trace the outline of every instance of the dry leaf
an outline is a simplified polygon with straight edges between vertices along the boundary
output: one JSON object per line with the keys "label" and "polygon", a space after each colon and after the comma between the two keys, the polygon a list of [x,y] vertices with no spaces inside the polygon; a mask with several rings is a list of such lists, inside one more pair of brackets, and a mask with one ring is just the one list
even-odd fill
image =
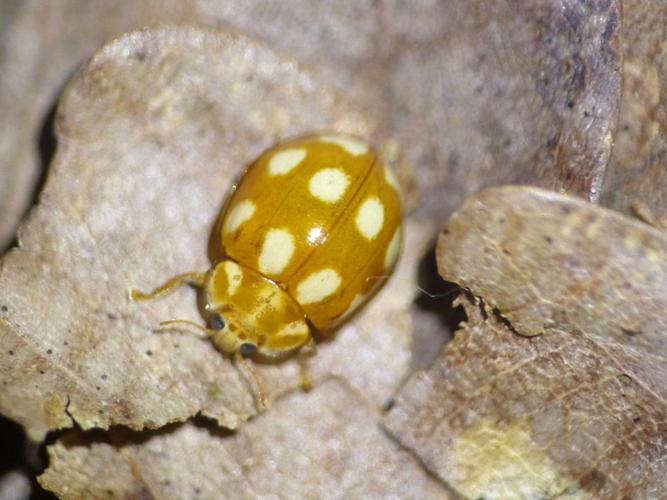
{"label": "dry leaf", "polygon": [[207,342],[187,333],[153,333],[160,320],[175,318],[199,319],[193,293],[185,290],[165,300],[141,305],[130,303],[125,295],[130,285],[151,286],[180,271],[207,269],[207,242],[224,196],[239,170],[275,138],[330,127],[367,136],[371,125],[364,115],[292,62],[243,37],[205,29],[163,27],[129,34],[102,48],[68,86],[57,116],[59,149],[41,200],[21,234],[21,246],[7,253],[0,264],[0,332],[3,348],[0,353],[1,411],[24,425],[33,439],[40,440],[48,430],[72,425],[72,418],[85,429],[120,424],[135,428],[156,427],[200,413],[216,418],[222,426],[235,427],[255,411],[245,378]]}
{"label": "dry leaf", "polygon": [[[516,182],[555,188],[596,200],[613,141],[617,144],[604,202],[623,209],[632,202],[621,183],[633,178],[633,189],[659,215],[663,215],[660,163],[652,160],[618,181],[618,163],[660,156],[663,8],[655,2],[624,2],[624,95],[620,136],[613,138],[620,96],[619,60],[620,1],[540,1],[518,10],[514,2],[302,2],[145,0],[141,2],[64,0],[46,5],[36,0],[8,3],[12,18],[5,35],[0,14],[0,109],[7,110],[0,119],[0,249],[6,244],[32,193],[40,164],[33,140],[49,130],[42,125],[59,87],[81,58],[107,37],[133,27],[168,21],[226,25],[257,37],[313,66],[320,79],[343,90],[379,120],[374,137],[396,139],[409,160],[398,172],[419,189],[408,194],[419,203],[419,223],[409,219],[407,249],[396,278],[355,322],[340,330],[333,342],[321,345],[313,367],[318,383],[331,371],[364,389],[362,397],[368,404],[385,405],[409,367],[410,319],[404,309],[415,292],[415,263],[423,251],[429,229],[458,205],[463,197],[485,185]],[[275,63],[285,77],[270,90],[268,102],[287,109],[265,119],[265,93],[247,97],[247,104],[227,107],[216,99],[227,89],[199,88],[197,77],[184,82],[191,68],[236,86],[263,86],[267,79],[243,84],[234,80],[254,72],[255,57],[265,61],[267,51],[248,42],[244,68],[223,75],[218,65],[187,60],[173,72],[183,80],[166,84],[167,96],[152,109],[125,107],[125,122],[97,123],[100,103],[93,102],[85,120],[67,116],[66,146],[85,169],[68,173],[72,159],[61,151],[40,206],[23,235],[23,247],[0,263],[0,331],[13,355],[0,354],[0,380],[12,385],[0,394],[0,410],[27,425],[36,439],[49,428],[71,424],[64,406],[86,426],[122,423],[140,428],[144,410],[164,394],[146,389],[158,387],[175,398],[149,426],[187,417],[200,405],[205,413],[232,427],[253,412],[245,380],[204,341],[179,333],[149,334],[158,321],[172,316],[200,320],[188,289],[163,301],[139,306],[127,305],[121,291],[129,284],[149,286],[178,271],[207,267],[204,248],[212,219],[234,174],[276,136],[335,121],[350,112],[360,123],[338,122],[338,128],[367,134],[375,125],[346,101],[322,103],[335,94],[288,60]],[[418,308],[412,308],[417,334],[413,352],[435,354],[446,335],[446,326]],[[298,385],[298,370],[294,363],[259,368],[273,399]],[[572,486],[579,475],[557,468],[546,491]],[[108,129],[124,129],[121,144],[100,146]],[[88,381],[107,374],[98,389],[84,391],[72,377]],[[594,473],[580,482],[592,492],[607,480]],[[88,75],[94,90],[107,85],[106,75]],[[532,465],[542,472],[554,465],[541,455]],[[184,109],[185,125],[171,122],[173,109]],[[7,277],[20,282],[16,297],[5,288]],[[220,394],[219,384],[233,384],[238,393]],[[525,435],[513,428],[504,433],[520,442]],[[69,226],[73,212],[87,224]],[[580,309],[566,327],[587,317]],[[524,321],[532,327],[541,321],[537,313]],[[110,103],[113,86],[98,92]],[[479,262],[479,249],[473,247],[468,259]],[[213,108],[194,101],[212,96]],[[512,469],[503,476],[501,484],[511,485]],[[475,484],[478,466],[467,470]],[[76,150],[84,141],[92,144],[87,151]],[[299,89],[292,97],[282,84]],[[130,149],[133,164],[123,165]],[[168,80],[164,67],[154,71]],[[445,447],[433,452],[440,455],[451,452]],[[148,401],[135,400],[145,390]],[[111,358],[115,376],[106,370]],[[97,159],[111,153],[102,166]],[[84,472],[94,483],[100,477]]]}
{"label": "dry leaf", "polygon": [[493,188],[470,198],[445,226],[437,247],[440,273],[484,299],[478,306],[464,300],[469,320],[447,346],[431,370],[414,375],[385,421],[389,429],[402,443],[417,454],[431,470],[465,496],[473,498],[528,498],[586,494],[599,498],[657,498],[667,475],[667,385],[667,330],[664,315],[667,284],[667,235],[645,225],[579,200],[532,188]]}
{"label": "dry leaf", "polygon": [[260,416],[234,435],[227,435],[214,428],[188,423],[159,432],[138,436],[120,432],[111,442],[104,439],[85,442],[75,435],[50,447],[51,466],[39,480],[41,484],[65,498],[113,497],[118,498],[408,498],[447,498],[440,484],[423,471],[415,458],[402,449],[381,431],[377,424],[378,414],[338,380],[329,380],[307,394],[297,392],[279,401],[269,413]]}
{"label": "dry leaf", "polygon": [[60,0],[56,2],[43,2],[39,0],[3,0],[0,5],[0,108],[3,112],[0,116],[0,250],[4,250],[16,234],[16,229],[41,185],[54,149],[51,127],[53,107],[66,81],[86,57],[105,40],[124,31],[162,22],[184,23],[204,20],[191,6],[177,0],[156,0],[149,2],[90,0]]}
{"label": "dry leaf", "polygon": [[[327,2],[199,1],[155,0],[118,2],[63,0],[47,7],[38,1],[23,1],[8,41],[8,50],[33,72],[4,71],[4,80],[25,94],[24,102],[46,103],[84,53],[111,34],[139,25],[170,21],[228,25],[258,37],[312,65],[325,80],[345,90],[380,120],[379,137],[397,139],[410,163],[402,163],[400,173],[420,190],[407,193],[410,200],[421,201],[420,216],[437,223],[461,202],[462,198],[485,184],[519,182],[569,188],[582,195],[592,197],[608,154],[618,98],[618,2],[596,1],[574,6],[569,2],[537,2],[517,13],[513,2],[383,2],[377,3]],[[8,141],[27,149],[31,144],[21,138],[37,135],[47,108],[41,107],[27,119],[8,118]],[[415,307],[413,314],[424,339],[436,339],[430,350],[434,350],[445,336],[429,313]],[[25,51],[25,37],[35,37],[39,48]],[[16,171],[28,172],[36,166],[22,161]],[[38,79],[33,75],[40,67],[49,72]],[[587,108],[592,100],[596,102],[594,113]],[[21,192],[23,188],[14,182],[12,190]],[[14,104],[13,94],[8,94],[7,103]]]}
{"label": "dry leaf", "polygon": [[206,9],[212,15],[221,15],[225,22],[267,41],[312,64],[328,79],[353,94],[381,118],[381,134],[397,138],[416,170],[415,179],[422,200],[421,214],[444,216],[457,206],[465,196],[484,186],[502,183],[523,182],[567,191],[597,200],[611,148],[620,93],[618,33],[620,13],[620,2],[604,0],[580,2],[541,0],[518,9],[513,1],[441,2],[382,2],[364,5],[357,2],[281,2],[269,5],[261,0],[237,0]]}
{"label": "dry leaf", "polygon": [[658,217],[667,217],[667,174],[664,167],[664,157],[667,150],[665,135],[667,128],[667,102],[665,82],[667,78],[667,4],[660,0],[625,0],[623,7],[624,15],[621,35],[623,55],[623,89],[618,130],[613,153],[605,180],[602,203],[621,211],[630,212],[633,205],[638,202],[646,206]]}
{"label": "dry leaf", "polygon": [[426,466],[466,498],[659,498],[664,490],[667,414],[664,398],[653,391],[641,373],[635,373],[632,362],[610,353],[585,332],[573,330],[552,331],[531,339],[517,335],[498,317],[485,315],[480,307],[464,301],[469,321],[446,347],[433,367],[414,376],[403,390],[386,420],[387,429],[405,446],[416,453]]}
{"label": "dry leaf", "polygon": [[[667,347],[667,319],[661,311],[667,310],[667,234],[641,222],[572,198],[533,188],[506,187],[489,189],[469,199],[447,224],[439,239],[438,266],[443,277],[468,289],[494,307],[523,335],[536,335],[549,330],[583,330],[597,341],[611,347],[627,348],[629,352],[644,357],[642,365],[658,369]],[[667,398],[667,387],[656,383],[656,389]]]}
{"label": "dry leaf", "polygon": [[593,200],[597,198],[611,147],[620,90],[618,40],[619,2],[600,1],[578,2],[548,0],[533,2],[518,8],[515,2],[448,2],[446,10],[446,23],[435,40],[396,56],[391,77],[393,95],[397,96],[392,108],[393,132],[407,147],[415,164],[429,171],[417,179],[424,196],[423,210],[443,216],[459,205],[463,198],[484,186],[507,183],[526,183],[570,192]]}
{"label": "dry leaf", "polygon": [[[106,2],[102,0],[64,0],[54,3],[27,0],[19,7],[6,43],[8,57],[3,61],[0,91],[4,147],[0,147],[0,172],[0,192],[11,194],[0,209],[7,216],[0,232],[0,249],[6,245],[33,191],[40,164],[32,140],[39,135],[56,91],[83,56],[109,36],[146,24],[196,22],[229,26],[255,36],[313,66],[329,82],[346,91],[380,119],[380,136],[397,139],[414,168],[405,170],[418,187],[422,214],[440,219],[458,206],[465,196],[489,184],[520,182],[567,190],[595,200],[597,196],[611,146],[620,92],[618,41],[619,2],[602,0],[580,3],[541,0],[517,11],[514,2],[366,2],[342,1],[333,3],[300,1],[268,3],[261,0],[192,1],[160,0]],[[24,97],[16,99],[16,89]]]}

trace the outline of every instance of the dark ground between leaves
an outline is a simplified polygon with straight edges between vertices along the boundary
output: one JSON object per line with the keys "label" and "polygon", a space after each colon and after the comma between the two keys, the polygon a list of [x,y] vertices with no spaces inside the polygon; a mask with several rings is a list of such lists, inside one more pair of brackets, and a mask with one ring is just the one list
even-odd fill
{"label": "dark ground between leaves", "polygon": [[12,471],[22,471],[31,480],[31,500],[48,500],[57,499],[55,495],[45,490],[37,483],[36,478],[47,466],[46,446],[55,440],[55,437],[47,440],[39,446],[29,441],[22,427],[18,424],[0,415],[0,478]]}

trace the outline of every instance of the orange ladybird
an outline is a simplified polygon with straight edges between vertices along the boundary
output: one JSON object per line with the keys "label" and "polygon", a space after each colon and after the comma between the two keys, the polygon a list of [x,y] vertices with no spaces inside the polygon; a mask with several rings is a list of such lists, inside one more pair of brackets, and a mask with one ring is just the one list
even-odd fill
{"label": "orange ladybird", "polygon": [[320,134],[305,136],[278,144],[264,152],[244,173],[221,215],[219,234],[225,257],[206,272],[180,274],[149,294],[131,290],[134,299],[154,298],[178,285],[188,283],[205,289],[209,328],[204,328],[215,346],[225,353],[245,356],[257,353],[260,357],[275,358],[291,353],[312,342],[314,331],[326,332],[336,327],[363,304],[384,281],[395,265],[401,246],[402,209],[397,181],[390,167],[384,164],[368,144],[354,137],[338,134]]}

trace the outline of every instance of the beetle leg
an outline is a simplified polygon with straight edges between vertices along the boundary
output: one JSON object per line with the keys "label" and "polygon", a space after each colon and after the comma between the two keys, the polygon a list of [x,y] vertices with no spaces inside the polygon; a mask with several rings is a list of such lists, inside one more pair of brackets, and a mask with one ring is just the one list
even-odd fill
{"label": "beetle leg", "polygon": [[246,372],[250,374],[250,376],[254,382],[253,389],[256,403],[259,411],[262,411],[266,409],[266,400],[260,379],[252,366],[240,352],[236,352],[234,355],[234,361],[243,365]]}
{"label": "beetle leg", "polygon": [[177,275],[172,278],[149,293],[142,292],[133,287],[129,291],[129,295],[131,299],[137,301],[154,299],[164,295],[177,287],[187,284],[199,287],[203,287],[206,279],[207,273],[190,272]]}
{"label": "beetle leg", "polygon": [[311,336],[307,343],[301,348],[297,354],[297,360],[300,366],[301,382],[302,389],[305,391],[312,389],[313,385],[308,364],[308,359],[316,354],[316,344]]}

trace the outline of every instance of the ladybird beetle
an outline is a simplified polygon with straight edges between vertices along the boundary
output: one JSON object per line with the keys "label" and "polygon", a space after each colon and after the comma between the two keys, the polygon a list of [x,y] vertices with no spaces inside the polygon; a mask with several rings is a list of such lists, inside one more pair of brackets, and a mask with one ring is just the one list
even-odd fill
{"label": "ladybird beetle", "polygon": [[222,212],[214,238],[219,238],[225,256],[205,273],[187,273],[176,276],[147,295],[133,289],[130,296],[138,300],[154,298],[179,285],[187,283],[204,289],[209,326],[204,329],[216,347],[224,353],[240,356],[257,355],[267,358],[279,358],[313,342],[313,332],[330,332],[361,306],[381,285],[394,267],[401,248],[402,211],[398,183],[389,165],[384,164],[370,146],[357,138],[339,134],[318,134],[301,137],[278,144],[264,152],[244,173]]}

